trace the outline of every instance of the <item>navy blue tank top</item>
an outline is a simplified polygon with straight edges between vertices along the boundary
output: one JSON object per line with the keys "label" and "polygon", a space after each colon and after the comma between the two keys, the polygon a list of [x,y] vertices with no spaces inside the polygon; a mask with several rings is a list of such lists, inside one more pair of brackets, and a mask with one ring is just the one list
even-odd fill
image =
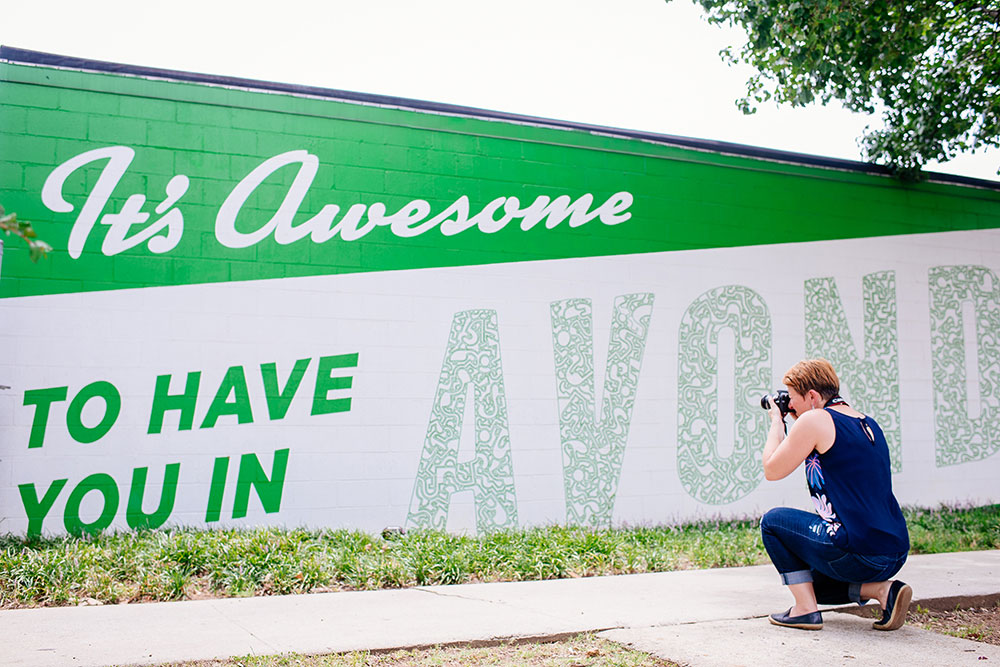
{"label": "navy blue tank top", "polygon": [[805,460],[806,481],[815,506],[834,544],[850,552],[869,555],[882,555],[903,553],[909,550],[908,532],[899,505],[892,492],[888,447],[882,430],[872,417],[856,418],[826,407],[833,420],[836,431],[834,443],[824,455],[814,451]]}

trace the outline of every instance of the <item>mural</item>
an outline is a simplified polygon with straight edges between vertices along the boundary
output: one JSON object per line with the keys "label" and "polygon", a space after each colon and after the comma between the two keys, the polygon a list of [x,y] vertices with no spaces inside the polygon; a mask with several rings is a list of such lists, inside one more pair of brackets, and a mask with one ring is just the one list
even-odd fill
{"label": "mural", "polygon": [[937,465],[944,466],[986,459],[1000,450],[1000,347],[1000,286],[993,271],[981,266],[932,267],[929,276],[931,303],[930,317],[934,384],[934,407]]}
{"label": "mural", "polygon": [[[475,498],[477,527],[480,532],[518,526],[506,394],[504,386],[496,311],[489,310],[457,312],[453,321],[414,486],[407,523],[410,527],[445,529],[452,497],[457,491],[472,490]],[[472,392],[475,450],[474,459],[458,462],[460,438],[470,387]]]}
{"label": "mural", "polygon": [[[768,307],[759,294],[743,286],[731,285],[713,289],[701,295],[687,308],[681,321],[678,350],[678,408],[677,453],[678,473],[684,489],[699,501],[715,505],[733,502],[744,497],[757,487],[763,478],[760,453],[768,428],[767,416],[760,407],[760,397],[772,391],[772,323]],[[720,433],[720,333],[731,331],[734,360],[733,370],[734,398],[733,433]],[[723,457],[717,444],[721,441],[733,442],[731,453]]]}
{"label": "mural", "polygon": [[864,330],[863,352],[859,352],[852,338],[835,278],[808,279],[805,284],[806,320],[805,328],[807,356],[827,358],[832,362],[841,381],[842,395],[858,410],[876,417],[889,445],[891,468],[896,473],[902,469],[902,436],[900,427],[899,364],[895,272],[887,271],[863,276]]}
{"label": "mural", "polygon": [[631,418],[636,397],[654,298],[652,294],[642,293],[615,297],[604,380],[604,388],[599,418],[596,409],[593,345],[592,302],[588,299],[572,299],[551,303],[552,336],[557,387],[567,523],[597,527],[610,526],[622,462],[628,439]]}
{"label": "mural", "polygon": [[378,532],[387,526],[481,532],[555,523],[597,528],[759,514],[776,504],[809,507],[801,474],[764,484],[760,461],[768,421],[759,399],[779,386],[783,371],[806,355],[831,358],[851,404],[877,417],[890,444],[896,494],[905,505],[1000,502],[1000,285],[1000,185],[934,181],[904,186],[852,164],[818,166],[800,157],[689,149],[668,138],[462,111],[429,112],[386,100],[346,101],[327,91],[198,84],[78,62],[54,68],[0,48],[0,202],[31,222],[55,251],[37,266],[17,242],[5,245],[0,269],[0,383],[0,417],[0,534],[82,534],[168,527],[305,526]]}

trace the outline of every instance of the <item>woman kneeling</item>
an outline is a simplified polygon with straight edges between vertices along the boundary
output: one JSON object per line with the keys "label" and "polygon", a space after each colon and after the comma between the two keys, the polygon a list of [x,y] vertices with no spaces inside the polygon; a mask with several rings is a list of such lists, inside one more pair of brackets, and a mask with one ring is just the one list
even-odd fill
{"label": "woman kneeling", "polygon": [[866,603],[870,599],[877,599],[884,613],[872,626],[880,630],[894,630],[902,626],[913,594],[909,585],[889,579],[904,565],[909,547],[908,529],[892,490],[889,454],[884,434],[875,420],[851,408],[839,395],[839,380],[830,362],[818,359],[799,361],[782,378],[788,390],[787,412],[796,418],[791,428],[785,433],[784,415],[774,399],[769,401],[771,424],[763,454],[764,475],[769,481],[785,478],[804,462],[807,483],[817,514],[789,508],[774,508],[761,519],[762,542],[796,603],[787,612],[770,615],[774,625],[813,630],[823,628],[818,604]]}

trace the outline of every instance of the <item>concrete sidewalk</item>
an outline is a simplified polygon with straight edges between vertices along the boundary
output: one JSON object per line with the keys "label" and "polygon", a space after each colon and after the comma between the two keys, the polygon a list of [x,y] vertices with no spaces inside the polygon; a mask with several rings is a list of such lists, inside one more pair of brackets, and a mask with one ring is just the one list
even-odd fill
{"label": "concrete sidewalk", "polygon": [[[53,608],[0,611],[0,666],[19,666],[143,664],[255,654],[300,653],[310,654],[491,641],[514,638],[554,638],[586,631],[603,631],[606,637],[693,667],[706,665],[803,664],[950,665],[979,664],[982,657],[1000,665],[1000,647],[939,635],[908,626],[891,634],[873,631],[868,621],[846,614],[827,612],[823,632],[806,632],[770,626],[763,617],[792,604],[771,566],[752,567],[545,581],[426,587],[398,590],[89,607]],[[1000,595],[1000,550],[911,557],[899,576],[914,587],[915,601]]]}

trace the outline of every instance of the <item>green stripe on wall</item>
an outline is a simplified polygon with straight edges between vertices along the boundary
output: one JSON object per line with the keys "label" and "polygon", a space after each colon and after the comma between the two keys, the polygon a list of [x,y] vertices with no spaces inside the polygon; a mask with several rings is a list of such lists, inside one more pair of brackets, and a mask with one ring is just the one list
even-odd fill
{"label": "green stripe on wall", "polygon": [[[33,265],[19,240],[7,237],[0,272],[0,297],[226,281],[608,255],[991,228],[1000,227],[1000,192],[948,184],[901,184],[881,176],[719,154],[585,132],[212,86],[6,63],[0,66],[0,203],[34,224],[38,234],[56,249],[48,259]],[[596,219],[573,229],[565,222],[549,230],[542,224],[523,232],[516,221],[494,234],[473,228],[449,237],[435,229],[413,238],[401,238],[383,226],[352,242],[335,238],[317,245],[309,237],[284,246],[269,237],[248,248],[227,248],[217,240],[215,229],[219,208],[240,181],[257,166],[277,154],[304,149],[318,158],[319,169],[294,222],[299,225],[329,204],[341,206],[340,218],[351,205],[383,203],[390,214],[414,200],[427,200],[433,217],[465,194],[473,214],[497,197],[517,197],[523,207],[539,196],[595,197],[594,207],[623,190],[633,195],[629,221],[609,227]],[[71,175],[62,191],[74,212],[52,212],[40,201],[43,184],[57,166],[85,151],[119,145],[131,147],[136,155],[102,212],[117,213],[131,194],[144,194],[152,221],[169,179],[183,173],[191,183],[178,204],[185,225],[178,245],[167,252],[154,255],[144,244],[108,257],[100,251],[107,225],[97,224],[77,260],[66,253],[73,222],[106,163],[98,161]],[[259,228],[278,208],[298,170],[290,165],[274,173],[249,197],[236,222],[242,232]]]}

